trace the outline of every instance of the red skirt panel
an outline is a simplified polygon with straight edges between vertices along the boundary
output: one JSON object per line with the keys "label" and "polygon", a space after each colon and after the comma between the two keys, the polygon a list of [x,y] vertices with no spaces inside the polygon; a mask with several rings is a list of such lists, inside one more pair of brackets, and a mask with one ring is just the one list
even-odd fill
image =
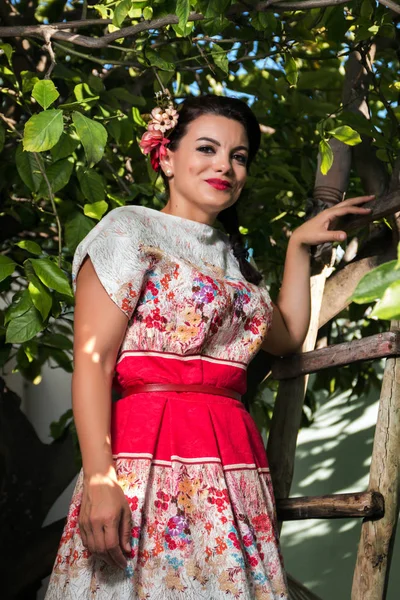
{"label": "red skirt panel", "polygon": [[[195,392],[144,392],[126,396],[113,403],[112,416],[112,447],[114,458],[128,457],[147,458],[155,464],[170,465],[172,461],[198,463],[220,462],[225,470],[249,468],[268,469],[268,462],[262,438],[251,416],[240,401],[224,396]],[[188,361],[158,356],[126,356],[118,365],[118,382],[120,390],[137,383],[197,383],[226,387],[244,393],[246,386],[246,371],[240,367],[217,363],[197,357]]]}

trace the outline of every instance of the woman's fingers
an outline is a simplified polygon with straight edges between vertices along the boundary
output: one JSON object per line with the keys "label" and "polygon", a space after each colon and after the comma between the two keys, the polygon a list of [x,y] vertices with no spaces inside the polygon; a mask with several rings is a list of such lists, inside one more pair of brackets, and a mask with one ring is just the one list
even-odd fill
{"label": "woman's fingers", "polygon": [[123,510],[123,514],[120,523],[120,532],[119,530],[120,538],[120,545],[122,549],[126,552],[130,552],[131,548],[131,538],[132,522],[131,511],[127,503]]}
{"label": "woman's fingers", "polygon": [[335,207],[332,211],[332,213],[337,214],[342,214],[357,213],[361,214],[366,213],[366,214],[371,212],[371,208],[367,207],[359,207],[351,205],[344,207]]}
{"label": "woman's fingers", "polygon": [[377,196],[373,195],[365,195],[367,196],[363,196],[351,198],[344,200],[336,205],[334,206],[338,206],[346,204],[346,205],[367,203],[371,201]]}
{"label": "woman's fingers", "polygon": [[119,523],[116,522],[104,527],[104,540],[106,552],[109,560],[109,564],[112,564],[124,570],[127,565],[127,561],[123,553],[120,545],[119,534]]}

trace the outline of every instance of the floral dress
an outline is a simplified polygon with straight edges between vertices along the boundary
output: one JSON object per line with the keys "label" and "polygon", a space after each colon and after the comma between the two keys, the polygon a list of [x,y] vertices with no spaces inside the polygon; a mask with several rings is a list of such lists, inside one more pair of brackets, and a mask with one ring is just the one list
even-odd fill
{"label": "floral dress", "polygon": [[289,599],[276,522],[276,510],[267,457],[261,436],[254,421],[240,400],[223,395],[188,391],[127,393],[129,386],[146,383],[207,384],[245,394],[247,365],[258,351],[271,324],[272,307],[267,288],[246,282],[230,247],[227,235],[211,226],[142,206],[125,206],[111,210],[79,244],[74,255],[72,278],[75,293],[77,274],[85,256],[89,255],[100,281],[112,300],[128,317],[127,329],[116,360],[113,386],[121,398],[113,402],[111,433],[113,458],[119,482],[130,506],[132,516],[131,549],[126,570],[110,566],[83,547],[78,522],[82,491],[82,470],[78,478],[47,591],[46,600],[254,600]]}

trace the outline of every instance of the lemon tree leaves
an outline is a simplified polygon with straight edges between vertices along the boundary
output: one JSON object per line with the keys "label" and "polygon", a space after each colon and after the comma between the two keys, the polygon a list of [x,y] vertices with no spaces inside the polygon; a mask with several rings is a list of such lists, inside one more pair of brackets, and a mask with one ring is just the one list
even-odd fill
{"label": "lemon tree leaves", "polygon": [[372,270],[363,277],[358,284],[350,300],[359,304],[368,303],[379,299],[369,317],[375,317],[383,319],[396,319],[400,318],[400,243],[398,246],[398,259],[384,263]]}
{"label": "lemon tree leaves", "polygon": [[61,109],[50,109],[34,115],[26,122],[24,130],[23,146],[24,150],[34,152],[40,152],[51,149],[58,141],[63,131],[63,114]]}
{"label": "lemon tree leaves", "polygon": [[[329,134],[333,137],[346,144],[352,146],[361,143],[361,139],[360,134],[351,127],[347,125],[344,125],[327,132]],[[320,139],[319,148],[321,159],[321,170],[322,174],[326,175],[332,166],[334,158],[333,152],[331,147],[326,139]]]}
{"label": "lemon tree leaves", "polygon": [[3,281],[5,279],[14,272],[15,268],[17,265],[14,261],[6,256],[2,255],[0,255],[0,281]]}
{"label": "lemon tree leaves", "polygon": [[101,160],[107,139],[107,131],[103,125],[87,117],[76,111],[72,112],[72,119],[78,136],[83,145],[87,161],[90,167],[92,166]]}
{"label": "lemon tree leaves", "polygon": [[39,80],[34,86],[32,92],[32,96],[42,107],[42,108],[46,109],[59,97],[59,93],[56,88],[54,84],[51,80]]}
{"label": "lemon tree leaves", "polygon": [[326,175],[329,170],[332,166],[334,157],[332,149],[329,144],[326,140],[322,139],[319,144],[319,149],[321,157],[321,170],[322,174]]}

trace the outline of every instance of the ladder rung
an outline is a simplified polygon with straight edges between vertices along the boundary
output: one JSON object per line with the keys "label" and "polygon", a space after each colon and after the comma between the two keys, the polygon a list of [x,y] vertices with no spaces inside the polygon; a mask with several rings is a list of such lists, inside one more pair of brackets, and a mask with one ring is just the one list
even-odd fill
{"label": "ladder rung", "polygon": [[384,499],[381,493],[374,491],[368,491],[366,492],[316,496],[310,496],[281,499],[276,500],[277,514],[279,521],[310,519],[333,518],[370,517],[381,518],[384,514]]}
{"label": "ladder rung", "polygon": [[365,360],[369,360],[392,356],[400,356],[400,331],[388,331],[382,333],[349,342],[339,344],[335,344],[328,347],[276,359],[272,364],[272,377],[277,380],[293,378],[310,373],[314,373],[327,368],[341,366]]}

